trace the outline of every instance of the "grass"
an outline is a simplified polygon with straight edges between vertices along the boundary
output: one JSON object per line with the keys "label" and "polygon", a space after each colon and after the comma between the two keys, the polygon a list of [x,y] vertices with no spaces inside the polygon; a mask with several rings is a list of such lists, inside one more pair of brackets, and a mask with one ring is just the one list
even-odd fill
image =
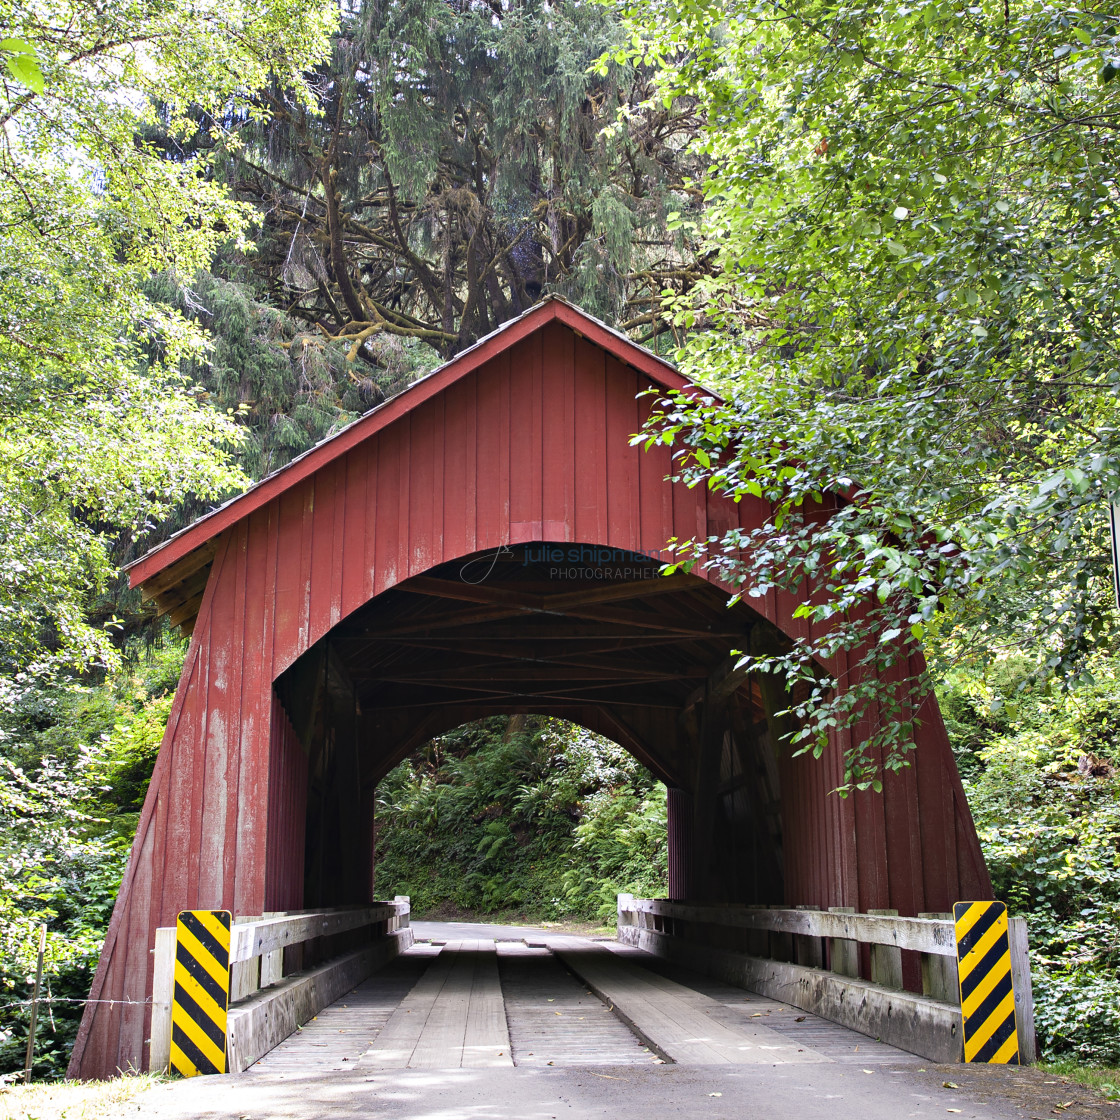
{"label": "grass", "polygon": [[157,1075],[142,1074],[103,1081],[84,1082],[70,1081],[12,1085],[0,1089],[0,1120],[106,1120],[120,1116],[125,1111],[124,1106],[145,1091],[160,1083],[163,1079]]}
{"label": "grass", "polygon": [[1068,1058],[1045,1062],[1040,1062],[1037,1067],[1045,1073],[1054,1075],[1094,1090],[1110,1100],[1120,1100],[1120,1068],[1086,1066]]}

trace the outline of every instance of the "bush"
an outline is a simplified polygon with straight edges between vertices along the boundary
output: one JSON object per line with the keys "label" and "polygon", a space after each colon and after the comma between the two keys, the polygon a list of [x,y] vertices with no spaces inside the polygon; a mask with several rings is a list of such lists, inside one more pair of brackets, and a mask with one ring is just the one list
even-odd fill
{"label": "bush", "polygon": [[25,687],[0,710],[0,1004],[5,1008],[0,1031],[0,1076],[22,1069],[40,927],[48,929],[42,994],[46,1001],[38,1020],[34,1077],[57,1078],[64,1074],[126,861],[138,817],[171,704],[171,693],[182,658],[182,648],[173,645],[139,668],[121,672],[98,686],[74,682]]}
{"label": "bush", "polygon": [[379,894],[409,893],[416,913],[449,909],[485,913],[518,908],[540,919],[568,915],[591,919],[612,919],[618,891],[662,895],[666,892],[665,789],[620,747],[576,725],[553,719],[515,716],[478,720],[434,741],[389,774],[379,786],[377,860]]}

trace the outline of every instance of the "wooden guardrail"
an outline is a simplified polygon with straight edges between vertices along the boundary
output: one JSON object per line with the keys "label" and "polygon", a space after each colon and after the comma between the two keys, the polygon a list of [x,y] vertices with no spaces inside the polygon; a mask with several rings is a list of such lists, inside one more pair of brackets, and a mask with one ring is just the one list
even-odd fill
{"label": "wooden guardrail", "polygon": [[[857,913],[851,908],[781,908],[704,905],[640,899],[624,894],[618,896],[618,940],[839,1023],[937,1062],[962,1061],[962,1034],[954,923],[949,913],[900,918],[894,910]],[[1036,1052],[1026,926],[1022,918],[1009,919],[1013,979],[1021,1062],[1035,1061]],[[904,990],[903,951],[920,955],[922,992]]]}
{"label": "wooden guardrail", "polygon": [[[409,899],[399,895],[393,902],[235,918],[230,935],[230,1004],[227,1019],[227,1072],[241,1072],[327,1006],[412,944]],[[164,1071],[169,1067],[171,1044],[171,1008],[174,985],[176,928],[169,927],[156,930],[149,1071]]]}

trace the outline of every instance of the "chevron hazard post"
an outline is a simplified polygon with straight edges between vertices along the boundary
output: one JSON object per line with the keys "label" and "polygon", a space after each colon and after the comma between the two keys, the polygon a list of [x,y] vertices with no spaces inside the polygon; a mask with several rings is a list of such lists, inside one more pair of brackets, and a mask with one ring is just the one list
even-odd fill
{"label": "chevron hazard post", "polygon": [[226,1073],[226,1026],[229,990],[229,962],[231,913],[223,910],[182,911],[178,917],[172,1012],[171,1067],[184,1077]]}
{"label": "chevron hazard post", "polygon": [[965,1061],[970,1063],[1019,1064],[1019,1055],[1006,906],[999,902],[959,902],[954,905],[954,913],[964,1038]]}

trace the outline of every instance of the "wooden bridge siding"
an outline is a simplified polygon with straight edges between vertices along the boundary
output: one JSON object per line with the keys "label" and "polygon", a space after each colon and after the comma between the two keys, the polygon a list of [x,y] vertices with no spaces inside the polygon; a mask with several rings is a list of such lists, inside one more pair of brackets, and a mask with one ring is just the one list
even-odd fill
{"label": "wooden bridge siding", "polygon": [[[71,1076],[108,1077],[131,1064],[140,1069],[150,1013],[141,1004],[139,1014],[123,1000],[144,1001],[149,993],[152,971],[148,951],[169,893],[181,890],[198,858],[191,859],[192,814],[168,812],[172,798],[189,799],[194,786],[194,767],[182,761],[198,744],[202,730],[197,724],[200,666],[207,643],[200,638],[190,644],[166,730],[149,785],[129,859],[107,931],[105,943],[91,987],[90,1000],[77,1035],[70,1065]],[[205,616],[212,594],[212,580],[203,599],[200,620]],[[167,848],[178,854],[177,864],[167,867]],[[157,836],[164,847],[158,854],[154,850]],[[170,881],[172,870],[178,870],[177,882]]]}
{"label": "wooden bridge siding", "polygon": [[689,791],[677,786],[670,786],[667,790],[667,859],[668,897],[675,901],[685,901],[692,895],[692,847],[693,819],[692,799]]}
{"label": "wooden bridge siding", "polygon": [[280,701],[274,697],[271,705],[273,746],[270,752],[265,896],[269,910],[283,911],[303,909],[307,781],[309,760]]}
{"label": "wooden bridge siding", "polygon": [[[645,377],[555,321],[398,419],[223,532],[126,874],[91,997],[143,1000],[150,989],[152,931],[184,907],[227,907],[250,913],[282,908],[294,895],[291,875],[301,878],[294,846],[302,810],[297,760],[286,736],[272,737],[272,682],[339,620],[399,581],[469,551],[540,539],[544,534],[625,550],[657,549],[671,536],[690,537],[728,524],[757,525],[765,509],[753,498],[736,505],[705,491],[667,484],[668,454],[626,446],[651,404],[634,396],[648,384]],[[829,797],[839,771],[807,760],[788,760],[782,777],[787,847],[789,900],[827,905],[894,905],[892,888],[924,909],[939,909],[953,895],[987,896],[991,891],[962,797],[950,832],[972,849],[945,864],[941,879],[906,852],[913,820],[895,819],[888,837],[881,804]],[[88,1078],[143,1064],[148,1012],[88,1006],[70,1070]],[[929,782],[952,766],[939,717],[934,713],[923,729],[915,768],[901,783]],[[792,598],[774,592],[750,604],[787,633],[805,623],[792,619]],[[282,836],[285,855],[270,854],[271,841]]]}
{"label": "wooden bridge siding", "polygon": [[[892,906],[904,913],[949,909],[959,890],[990,891],[990,886],[966,801],[937,706],[928,700],[921,712],[923,722],[910,768],[885,775],[884,797],[867,790],[842,799],[829,793],[842,782],[842,754],[850,739],[838,735],[822,759],[780,757],[780,768],[788,897],[793,900],[795,883],[802,886],[796,900],[814,905],[853,905],[862,910]],[[820,852],[827,852],[826,866],[821,866]]]}

